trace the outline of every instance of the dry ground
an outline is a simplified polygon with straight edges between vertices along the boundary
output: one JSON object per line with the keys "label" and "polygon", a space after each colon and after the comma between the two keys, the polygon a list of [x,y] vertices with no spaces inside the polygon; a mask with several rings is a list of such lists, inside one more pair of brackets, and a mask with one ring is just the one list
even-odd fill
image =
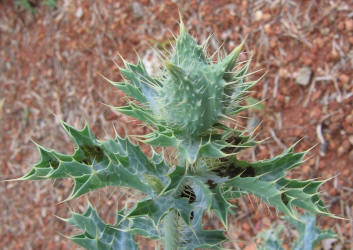
{"label": "dry ground", "polygon": [[[37,5],[35,15],[19,7],[15,8],[12,0],[1,0],[0,8],[0,181],[21,176],[38,160],[39,155],[31,140],[64,153],[73,152],[72,144],[59,125],[61,119],[80,129],[86,119],[100,139],[113,135],[113,122],[121,135],[127,131],[131,134],[144,133],[144,128],[139,126],[137,122],[113,112],[103,104],[122,105],[126,101],[121,93],[105,82],[99,73],[117,81],[121,78],[112,60],[119,60],[118,54],[134,62],[137,53],[148,62],[154,61],[151,46],[163,47],[177,30],[178,8],[183,15],[184,21],[194,36],[203,41],[212,32],[211,49],[216,49],[221,42],[229,52],[247,35],[246,53],[253,55],[253,69],[262,69],[268,72],[265,77],[257,86],[253,97],[264,100],[265,110],[250,110],[248,126],[262,119],[260,138],[269,138],[266,142],[246,154],[253,159],[262,159],[278,153],[299,139],[303,138],[297,147],[298,151],[316,145],[305,165],[291,172],[293,176],[300,178],[332,178],[321,189],[324,198],[333,213],[352,220],[353,208],[353,85],[352,79],[353,57],[353,3],[349,0],[267,1],[263,0],[241,1],[230,0],[180,1],[143,0],[139,1],[123,0],[79,1],[59,0],[56,9],[52,10],[45,6]],[[73,230],[53,216],[69,217],[71,208],[81,212],[87,204],[85,199],[59,204],[69,194],[72,183],[66,180],[58,181],[0,183],[0,249],[73,249],[74,245],[57,233],[70,234]],[[230,219],[229,235],[233,241],[227,247],[235,249],[253,249],[255,242],[254,235],[270,225],[271,221],[278,221],[275,213],[244,198],[238,203],[241,209],[236,217]],[[125,202],[132,204],[136,195],[125,189],[107,188],[86,196],[98,207],[101,215],[108,221],[112,221],[117,202],[121,205]],[[319,218],[321,227],[334,229],[339,237],[335,243],[338,249],[352,249],[353,227],[351,220],[338,220]],[[307,67],[313,72],[308,86],[297,85],[296,80],[302,67]],[[142,241],[143,249],[152,249],[148,242]],[[291,230],[285,230],[286,238],[291,238]],[[210,226],[218,224],[209,219]]]}

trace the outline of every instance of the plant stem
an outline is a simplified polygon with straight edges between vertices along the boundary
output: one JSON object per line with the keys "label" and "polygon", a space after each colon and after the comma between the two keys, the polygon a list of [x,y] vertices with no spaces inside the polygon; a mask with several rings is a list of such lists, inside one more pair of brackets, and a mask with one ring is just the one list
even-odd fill
{"label": "plant stem", "polygon": [[175,210],[173,208],[172,211],[171,209],[167,215],[166,214],[164,225],[164,246],[165,250],[177,250],[179,245],[179,240],[178,221],[178,216]]}

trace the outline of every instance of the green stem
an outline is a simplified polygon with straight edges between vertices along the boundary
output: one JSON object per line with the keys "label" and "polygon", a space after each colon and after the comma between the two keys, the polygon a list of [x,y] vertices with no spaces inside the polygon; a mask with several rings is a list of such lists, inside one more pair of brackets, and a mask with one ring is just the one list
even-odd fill
{"label": "green stem", "polygon": [[178,221],[178,216],[175,210],[170,210],[168,214],[166,215],[164,223],[164,234],[165,232],[164,241],[164,246],[165,250],[176,250],[178,249],[179,241]]}

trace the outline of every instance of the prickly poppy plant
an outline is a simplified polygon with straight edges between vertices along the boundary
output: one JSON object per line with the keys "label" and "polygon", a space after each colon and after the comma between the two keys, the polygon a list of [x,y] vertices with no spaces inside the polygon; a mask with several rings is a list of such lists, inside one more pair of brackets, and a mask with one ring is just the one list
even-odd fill
{"label": "prickly poppy plant", "polygon": [[[135,65],[124,61],[124,68],[119,69],[125,81],[111,83],[131,98],[127,106],[115,108],[120,112],[144,122],[150,129],[150,133],[136,138],[151,146],[152,156],[147,158],[139,146],[131,142],[129,138],[116,137],[105,141],[97,140],[87,125],[81,130],[76,129],[63,122],[63,127],[76,145],[74,155],[66,155],[38,146],[42,159],[24,176],[18,180],[35,180],[65,178],[73,178],[74,186],[69,200],[106,186],[120,186],[129,187],[143,193],[145,198],[138,200],[134,208],[118,210],[115,225],[105,224],[98,216],[96,209],[90,204],[84,214],[73,213],[72,217],[63,220],[82,230],[81,234],[70,237],[71,240],[87,249],[139,249],[133,235],[138,235],[162,242],[165,250],[205,248],[220,249],[223,242],[227,241],[226,230],[206,230],[203,226],[202,219],[206,212],[213,213],[227,229],[228,225],[228,217],[234,206],[233,201],[245,195],[251,194],[283,214],[288,220],[297,226],[300,236],[293,249],[312,249],[318,240],[333,236],[332,232],[323,232],[315,227],[315,215],[332,216],[320,198],[318,190],[324,181],[288,179],[285,173],[302,163],[306,152],[295,153],[293,146],[274,158],[255,162],[240,160],[237,154],[242,150],[254,146],[258,143],[244,131],[227,126],[234,116],[245,109],[244,98],[256,81],[247,81],[249,62],[239,62],[237,59],[242,50],[242,44],[237,47],[228,55],[214,62],[211,57],[206,56],[205,45],[198,45],[181,22],[179,35],[170,53],[164,56],[163,67],[158,77],[153,77],[148,74],[144,65],[140,60]],[[281,249],[281,241],[277,239],[280,229],[262,233],[263,249]],[[156,153],[155,147],[173,148],[174,160],[166,160],[164,150],[160,153]],[[306,215],[301,215],[299,211],[307,211]],[[310,225],[306,225],[305,221],[310,221]]]}

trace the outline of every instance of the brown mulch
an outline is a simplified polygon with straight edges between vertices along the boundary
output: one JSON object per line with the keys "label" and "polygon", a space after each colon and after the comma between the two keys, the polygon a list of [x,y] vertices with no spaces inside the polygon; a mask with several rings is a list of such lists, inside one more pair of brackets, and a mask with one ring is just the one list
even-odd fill
{"label": "brown mulch", "polygon": [[[331,228],[339,235],[335,246],[351,250],[353,235],[353,163],[353,5],[350,0],[314,1],[243,1],[217,0],[197,1],[125,0],[79,1],[59,0],[55,10],[38,4],[35,15],[20,7],[15,8],[13,0],[1,0],[0,8],[0,180],[15,178],[25,174],[38,159],[39,155],[32,141],[64,153],[70,153],[74,150],[72,144],[59,125],[61,120],[79,128],[87,121],[99,139],[114,136],[113,123],[120,134],[140,134],[146,132],[137,122],[110,110],[105,104],[119,106],[126,102],[123,94],[104,81],[100,74],[114,80],[122,79],[113,61],[120,62],[119,55],[135,63],[136,51],[147,63],[152,61],[154,53],[151,46],[163,47],[178,31],[178,9],[181,13],[190,32],[201,41],[213,32],[214,36],[210,43],[211,50],[215,50],[221,43],[228,52],[247,36],[246,53],[253,55],[252,69],[262,69],[267,72],[264,78],[254,89],[253,97],[264,100],[265,109],[248,111],[249,123],[261,121],[258,137],[267,141],[243,155],[257,160],[272,156],[301,139],[295,150],[305,150],[316,145],[303,166],[293,170],[291,177],[331,179],[321,187],[322,195],[333,213],[349,220],[339,220],[320,217],[319,224],[324,228]],[[117,202],[120,208],[127,202],[132,205],[137,195],[126,189],[105,188],[75,201],[60,203],[69,195],[72,184],[68,179],[54,182],[0,182],[0,249],[71,249],[76,246],[59,234],[72,235],[74,230],[53,216],[68,217],[71,210],[83,211],[87,204],[86,197],[98,207],[102,217],[112,223]],[[277,217],[275,212],[249,198],[239,201],[240,212],[230,219],[229,236],[232,240],[227,247],[235,249],[253,249],[256,234],[271,224]],[[313,72],[309,84],[305,86],[296,84],[296,79],[302,67],[307,67]],[[153,249],[149,242],[141,241],[142,249]],[[210,226],[219,225],[210,219]]]}

